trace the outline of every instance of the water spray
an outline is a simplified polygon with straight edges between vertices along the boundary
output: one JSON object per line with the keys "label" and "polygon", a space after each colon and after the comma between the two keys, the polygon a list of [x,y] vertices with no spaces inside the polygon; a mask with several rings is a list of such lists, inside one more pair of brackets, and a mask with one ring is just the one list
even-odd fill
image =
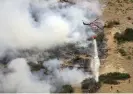
{"label": "water spray", "polygon": [[100,60],[98,56],[97,43],[96,38],[95,40],[96,37],[94,35],[93,40],[94,50],[93,61],[91,65],[92,65],[93,70],[92,71],[95,79],[98,83],[99,78],[98,80],[99,76],[99,72]]}
{"label": "water spray", "polygon": [[[94,77],[94,78],[96,81],[97,83],[99,80],[99,72],[100,60],[98,56],[98,52],[97,45],[96,36],[93,36],[87,40],[92,40],[93,42],[94,50],[91,64],[92,73]],[[98,19],[95,20],[93,22],[89,23],[85,23],[83,22],[84,25],[86,25],[90,26],[92,30],[97,31],[97,29],[103,29],[97,25],[100,23],[96,22]]]}

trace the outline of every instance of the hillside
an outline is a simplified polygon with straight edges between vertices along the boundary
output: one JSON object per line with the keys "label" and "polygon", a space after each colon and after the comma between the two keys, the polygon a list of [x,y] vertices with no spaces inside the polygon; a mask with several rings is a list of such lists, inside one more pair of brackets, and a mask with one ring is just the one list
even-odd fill
{"label": "hillside", "polygon": [[57,93],[106,93],[133,92],[133,27],[133,0],[14,0],[0,0],[0,67],[0,93]]}
{"label": "hillside", "polygon": [[[125,72],[130,74],[131,75],[131,79],[127,80],[121,81],[119,85],[103,85],[98,92],[102,93],[106,92],[110,93],[117,92],[133,92],[133,69],[133,61],[132,63],[133,57],[132,51],[133,53],[133,42],[128,40],[122,43],[118,43],[118,42],[114,37],[116,33],[117,32],[121,33],[126,31],[129,30],[130,27],[132,31],[133,25],[133,2],[130,0],[100,0],[103,1],[101,2],[106,4],[103,14],[103,18],[105,23],[104,34],[105,32],[105,37],[107,40],[107,46],[108,50],[107,54],[108,54],[106,59],[104,60],[104,64],[102,64],[100,70],[100,74],[111,72]],[[108,25],[112,22],[114,21],[118,23],[118,24],[113,23],[115,24]],[[123,54],[124,52],[124,56]]]}

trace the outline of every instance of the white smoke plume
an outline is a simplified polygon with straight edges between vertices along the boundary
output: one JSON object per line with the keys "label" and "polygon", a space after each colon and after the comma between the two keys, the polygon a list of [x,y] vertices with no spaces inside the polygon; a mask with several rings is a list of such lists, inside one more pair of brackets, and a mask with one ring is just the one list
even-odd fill
{"label": "white smoke plume", "polygon": [[45,66],[49,69],[47,70],[53,71],[54,75],[56,75],[56,76],[59,80],[61,78],[65,84],[71,84],[72,85],[77,84],[77,85],[81,83],[82,81],[83,80],[88,77],[90,76],[84,73],[82,72],[84,71],[79,70],[76,68],[75,68],[71,70],[68,68],[60,69],[61,65],[62,63],[63,65],[63,62],[56,59],[54,59],[47,62],[44,62],[44,66]]}
{"label": "white smoke plume", "polygon": [[[0,73],[0,92],[12,93],[17,92],[21,93],[22,92],[41,92],[51,92],[60,88],[61,88],[62,85],[69,84],[74,85],[74,84],[78,85],[86,78],[90,76],[85,74],[81,71],[76,69],[76,68],[71,70],[67,68],[66,68],[61,71],[59,68],[60,68],[60,64],[64,62],[60,61],[59,61],[56,59],[51,60],[47,62],[44,62],[44,64],[48,69],[48,70],[52,72],[52,74],[48,75],[41,74],[42,77],[39,76],[39,74],[43,72],[39,71],[32,74],[26,60],[23,58],[18,58],[13,60],[9,63],[7,68],[11,71],[7,71],[7,73],[3,74],[4,73]],[[1,70],[1,71],[5,72],[2,70]],[[40,80],[41,79],[43,80]]]}
{"label": "white smoke plume", "polygon": [[13,71],[10,74],[10,72],[4,75],[5,74],[0,74],[1,76],[0,80],[1,82],[0,92],[13,93],[18,92],[22,93],[20,92],[37,92],[35,93],[40,92],[49,92],[50,90],[50,85],[43,81],[40,81],[36,78],[38,77],[33,76],[30,70],[26,60],[22,58],[18,58],[18,59],[13,60],[9,63],[8,68]]}
{"label": "white smoke plume", "polygon": [[[10,49],[16,54],[18,49],[31,49],[36,48],[46,50],[44,49],[49,49],[55,46],[59,46],[65,43],[75,42],[85,40],[89,36],[95,33],[90,30],[90,28],[83,25],[83,21],[90,22],[96,18],[96,17],[101,15],[101,6],[97,0],[71,0],[75,4],[70,4],[66,2],[62,3],[57,0],[0,0],[0,57],[3,57],[6,53],[4,52]],[[90,77],[90,75],[86,74],[80,70],[78,70],[75,68],[71,70],[67,68],[60,70],[60,65],[64,62],[57,60],[52,60],[48,61],[43,64],[53,74],[47,75],[43,74],[44,70],[41,70],[37,72],[32,73],[27,63],[28,61],[24,58],[18,58],[9,62],[6,69],[0,64],[0,92],[7,92],[11,93],[18,92],[42,92],[40,93],[47,92],[54,92],[58,89],[65,84],[79,84],[85,78]],[[9,55],[12,56],[14,55]]]}
{"label": "white smoke plume", "polygon": [[[72,40],[77,39],[82,39],[86,37],[85,33],[86,29],[82,22],[84,21],[88,21],[94,18],[101,13],[100,10],[99,5],[97,1],[93,1],[89,2],[85,0],[80,1],[77,0],[77,2],[75,5],[71,5],[63,3],[58,3],[58,1],[56,0],[48,0],[50,1],[44,0],[3,0],[5,1],[0,1],[0,43],[1,45],[5,45],[10,47],[14,47],[19,49],[24,48],[31,48],[33,47],[44,48],[42,49],[51,47],[55,45],[62,44],[70,40],[69,37],[70,35]],[[34,21],[36,18],[37,22]]]}

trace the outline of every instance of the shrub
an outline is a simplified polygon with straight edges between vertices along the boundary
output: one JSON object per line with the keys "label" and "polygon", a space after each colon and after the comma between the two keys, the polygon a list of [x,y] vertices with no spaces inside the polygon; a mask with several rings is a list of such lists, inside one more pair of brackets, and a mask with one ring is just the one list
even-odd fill
{"label": "shrub", "polygon": [[31,71],[37,71],[41,69],[45,69],[45,67],[41,64],[37,64],[30,62],[28,62],[28,63],[30,67]]}
{"label": "shrub", "polygon": [[112,84],[115,85],[119,84],[119,82],[115,80],[105,79],[107,80],[103,80],[102,83],[108,84]]}
{"label": "shrub", "polygon": [[115,80],[121,80],[125,79],[130,78],[130,75],[127,73],[114,72],[113,73],[111,72],[106,74],[100,75],[101,79],[102,77],[105,78],[103,77],[108,78]]}
{"label": "shrub", "polygon": [[118,50],[122,56],[126,56],[127,55],[125,50],[121,48],[119,49]]}
{"label": "shrub", "polygon": [[71,85],[63,85],[60,93],[73,93],[74,91],[74,90]]}
{"label": "shrub", "polygon": [[110,73],[100,75],[99,79],[100,81],[101,82],[107,84],[114,84],[115,85],[120,83],[116,80],[124,80],[130,78],[130,75],[127,73],[113,72],[115,73],[110,72]]}
{"label": "shrub", "polygon": [[103,32],[102,32],[98,34],[96,40],[102,42],[103,41],[105,36]]}
{"label": "shrub", "polygon": [[127,59],[130,60],[131,60],[131,56],[128,56]]}
{"label": "shrub", "polygon": [[101,86],[101,83],[97,83],[93,78],[91,78],[83,80],[81,84],[83,86],[81,87],[83,92],[95,93]]}
{"label": "shrub", "polygon": [[113,72],[114,73],[111,72],[109,73],[100,75],[99,78],[99,82],[96,82],[93,78],[89,78],[82,81],[81,85],[83,85],[81,87],[83,92],[87,92],[92,93],[98,92],[96,91],[99,90],[103,82],[103,84],[111,84],[116,85],[120,83],[121,82],[116,81],[119,80],[124,80],[130,78],[130,75],[127,73]]}
{"label": "shrub", "polygon": [[127,41],[133,41],[133,29],[131,28],[127,28],[124,32],[120,34],[120,33],[117,32],[114,37],[118,42],[119,43],[123,43]]}
{"label": "shrub", "polygon": [[119,25],[120,23],[118,19],[114,19],[116,20],[113,20],[106,22],[104,27],[109,28],[111,28],[115,25]]}
{"label": "shrub", "polygon": [[115,32],[114,39],[116,39],[118,43],[120,43],[124,42],[124,41],[121,34],[117,32],[116,34]]}

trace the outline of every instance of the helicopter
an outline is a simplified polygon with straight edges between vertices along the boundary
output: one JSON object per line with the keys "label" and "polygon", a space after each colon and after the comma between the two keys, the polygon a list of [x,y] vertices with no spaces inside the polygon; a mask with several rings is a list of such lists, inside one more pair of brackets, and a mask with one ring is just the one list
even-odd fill
{"label": "helicopter", "polygon": [[83,25],[91,26],[89,27],[97,34],[95,35],[94,35],[87,39],[88,40],[96,39],[97,36],[100,32],[97,31],[103,31],[104,28],[103,27],[101,22],[98,22],[99,18],[98,18],[93,21],[89,23],[87,23],[83,22]]}

